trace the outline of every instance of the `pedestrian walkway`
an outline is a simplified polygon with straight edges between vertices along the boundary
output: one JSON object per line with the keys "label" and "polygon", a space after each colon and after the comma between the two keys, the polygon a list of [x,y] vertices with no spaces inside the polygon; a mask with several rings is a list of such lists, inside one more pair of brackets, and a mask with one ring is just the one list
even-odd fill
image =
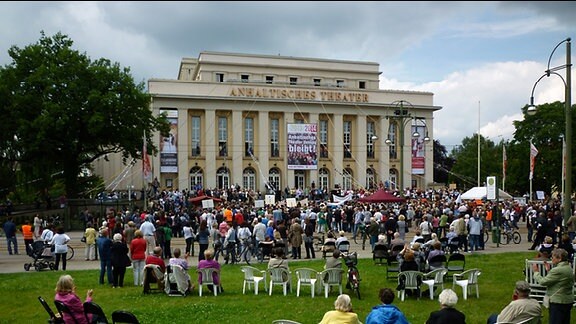
{"label": "pedestrian walkway", "polygon": [[[26,254],[22,237],[20,234],[17,239],[19,255],[8,255],[5,236],[0,238],[0,273],[10,273],[25,272],[24,268],[24,264],[30,262],[31,258]],[[73,258],[67,262],[67,270],[77,270],[100,269],[100,262],[96,261],[85,261],[84,254],[84,244],[80,241],[83,235],[83,231],[72,231],[67,233],[71,239],[70,245],[74,248],[75,254]],[[497,247],[496,243],[492,243],[492,234],[483,251],[473,252],[476,253],[493,253],[516,252],[528,252],[528,248],[532,245],[527,240],[527,232],[525,223],[519,223],[522,240],[521,244],[501,244]],[[372,254],[369,245],[363,251],[360,244],[355,244],[350,234],[347,234],[351,243],[351,251],[356,251],[358,254],[358,258],[372,258]],[[172,249],[177,247],[185,250],[185,243],[184,238],[173,238],[171,242]],[[189,257],[189,262],[191,266],[197,266],[198,262],[198,255]],[[410,241],[414,234],[412,229],[406,236],[406,240]],[[321,253],[316,253],[317,259],[321,259]],[[291,262],[298,262],[298,260],[291,260]]]}

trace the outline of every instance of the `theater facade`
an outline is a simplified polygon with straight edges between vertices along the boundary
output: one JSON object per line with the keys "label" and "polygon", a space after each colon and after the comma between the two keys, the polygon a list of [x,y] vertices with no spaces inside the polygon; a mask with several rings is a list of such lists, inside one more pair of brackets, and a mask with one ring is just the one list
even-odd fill
{"label": "theater facade", "polygon": [[[433,105],[433,93],[426,92],[385,89],[379,88],[379,64],[371,62],[213,52],[201,52],[197,58],[182,58],[177,79],[149,79],[148,90],[152,97],[151,108],[154,114],[166,114],[172,126],[169,136],[153,135],[160,154],[150,157],[153,175],[160,183],[160,187],[177,189],[242,187],[266,193],[273,189],[320,188],[332,189],[336,187],[347,189],[384,186],[392,189],[409,187],[424,188],[433,182],[433,113],[442,108]],[[138,190],[143,186],[141,161],[137,161],[116,186],[122,191],[129,187]],[[107,180],[118,175],[124,167],[116,161],[95,167]]]}

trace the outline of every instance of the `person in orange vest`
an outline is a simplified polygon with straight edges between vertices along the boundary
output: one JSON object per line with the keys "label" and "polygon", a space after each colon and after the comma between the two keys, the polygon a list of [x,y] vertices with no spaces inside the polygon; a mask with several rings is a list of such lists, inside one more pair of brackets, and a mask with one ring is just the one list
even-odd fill
{"label": "person in orange vest", "polygon": [[233,219],[233,214],[232,210],[228,207],[226,207],[223,213],[225,221],[229,223],[231,226]]}
{"label": "person in orange vest", "polygon": [[27,254],[30,255],[32,254],[31,245],[34,241],[34,235],[33,228],[30,221],[28,219],[23,226],[22,224],[22,231],[25,245]]}

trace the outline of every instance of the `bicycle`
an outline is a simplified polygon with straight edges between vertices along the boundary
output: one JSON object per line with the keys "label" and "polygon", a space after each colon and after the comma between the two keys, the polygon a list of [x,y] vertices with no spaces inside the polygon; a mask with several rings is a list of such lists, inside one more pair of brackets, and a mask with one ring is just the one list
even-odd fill
{"label": "bicycle", "polygon": [[73,248],[69,245],[67,245],[68,249],[66,257],[67,260],[71,260],[74,256],[74,252],[75,253]]}
{"label": "bicycle", "polygon": [[520,233],[516,230],[511,228],[506,228],[501,232],[500,239],[500,243],[503,244],[510,244],[511,241],[515,243],[516,244],[520,244],[521,242],[521,237]]}
{"label": "bicycle", "polygon": [[361,281],[358,269],[356,266],[357,264],[357,252],[352,252],[350,253],[342,253],[343,257],[345,263],[348,268],[347,273],[347,281],[346,288],[351,289],[356,292],[358,299],[361,299],[360,290],[360,281]]}
{"label": "bicycle", "polygon": [[255,240],[254,238],[250,238],[248,239],[242,240],[241,246],[242,246],[240,253],[235,253],[234,255],[233,262],[239,263],[243,260],[249,265],[251,265],[250,262],[252,259],[252,257],[256,257],[258,260],[262,259],[258,254],[258,248],[255,249]]}
{"label": "bicycle", "polygon": [[[368,236],[367,230],[369,225],[368,226],[363,223],[362,222],[359,226],[358,231],[360,233],[362,246],[362,250],[365,250],[366,243]],[[357,244],[359,244],[357,240],[357,236],[359,236],[358,235],[354,236],[354,242]]]}

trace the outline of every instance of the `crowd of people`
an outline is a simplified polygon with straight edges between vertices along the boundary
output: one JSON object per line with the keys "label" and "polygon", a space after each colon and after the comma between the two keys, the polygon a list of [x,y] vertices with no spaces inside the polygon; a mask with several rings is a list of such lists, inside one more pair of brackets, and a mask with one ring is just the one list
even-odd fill
{"label": "crowd of people", "polygon": [[[248,191],[234,190],[220,192],[198,189],[192,191],[158,190],[146,209],[109,210],[104,218],[96,218],[87,208],[80,215],[85,225],[85,259],[89,261],[99,259],[101,267],[99,282],[115,288],[123,286],[127,266],[131,266],[134,276],[134,285],[143,285],[143,269],[146,264],[176,264],[188,269],[188,257],[198,257],[199,266],[219,267],[218,258],[223,257],[226,263],[234,262],[235,254],[240,253],[246,244],[269,245],[269,267],[282,267],[288,269],[288,259],[316,259],[313,243],[313,236],[320,232],[338,233],[339,237],[329,237],[336,245],[341,237],[367,235],[372,248],[379,244],[385,244],[390,249],[399,245],[397,256],[401,261],[402,269],[421,270],[426,260],[442,252],[440,240],[456,241],[457,250],[463,252],[485,250],[482,234],[493,227],[518,228],[519,219],[527,223],[528,241],[533,242],[532,248],[548,252],[559,269],[571,258],[576,231],[576,214],[565,225],[562,221],[561,204],[554,200],[524,204],[513,201],[460,202],[458,191],[445,189],[395,193],[407,198],[405,203],[361,203],[355,198],[339,204],[329,204],[327,200],[309,200],[307,204],[290,207],[280,203],[261,208],[253,208],[253,201],[262,195]],[[62,269],[66,270],[65,246],[70,239],[61,227],[55,228],[49,224],[39,229],[35,221],[34,226],[25,223],[27,233],[31,233],[33,240],[43,240],[55,244],[56,268],[62,263]],[[375,307],[366,319],[365,323],[388,323],[384,319],[396,318],[393,323],[403,323],[405,319],[399,309],[392,305],[394,292],[385,287],[380,292],[381,305]],[[441,310],[431,313],[427,323],[443,323],[449,318],[456,323],[464,322],[465,316],[454,308],[458,298],[449,288],[440,294]],[[358,323],[357,316],[350,315],[352,308],[349,297],[342,295],[336,299],[334,310],[326,314],[323,323],[329,323],[331,318],[346,318],[347,322]],[[213,208],[205,208],[189,203],[190,195],[216,195],[224,200]],[[18,253],[13,222],[8,221],[4,224],[9,254]],[[327,262],[332,262],[331,266],[341,266],[338,249],[329,250]],[[559,299],[562,293],[551,295],[551,305],[562,310],[567,299]],[[185,251],[172,247],[171,242],[174,237],[183,237],[186,243]],[[559,281],[550,277],[554,270],[541,279],[542,284]],[[412,231],[416,234],[411,242],[406,242],[406,233]],[[523,296],[525,289],[516,285],[517,296]],[[359,198],[369,193],[357,190],[353,196]],[[317,192],[303,192],[302,196],[316,197]],[[556,253],[561,246],[566,255]]]}

